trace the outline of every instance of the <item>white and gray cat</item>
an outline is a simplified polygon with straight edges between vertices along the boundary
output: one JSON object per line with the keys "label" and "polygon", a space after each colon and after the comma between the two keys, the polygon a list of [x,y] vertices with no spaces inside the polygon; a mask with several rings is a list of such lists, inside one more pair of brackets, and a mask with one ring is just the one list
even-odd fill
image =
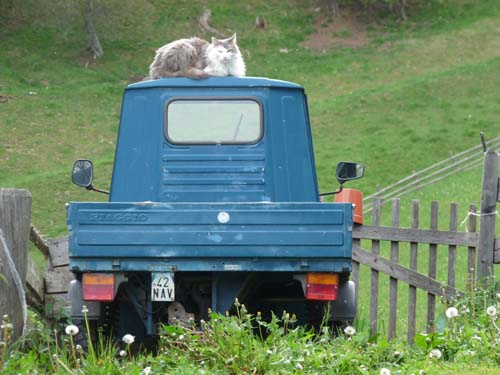
{"label": "white and gray cat", "polygon": [[167,77],[186,77],[199,79],[211,76],[232,76],[241,77],[245,76],[246,68],[240,51],[236,42],[236,33],[229,38],[220,40],[213,37],[211,43],[199,38],[194,37],[187,39],[180,39],[167,44],[156,51],[156,55],[150,67],[149,75],[150,79],[157,79]]}

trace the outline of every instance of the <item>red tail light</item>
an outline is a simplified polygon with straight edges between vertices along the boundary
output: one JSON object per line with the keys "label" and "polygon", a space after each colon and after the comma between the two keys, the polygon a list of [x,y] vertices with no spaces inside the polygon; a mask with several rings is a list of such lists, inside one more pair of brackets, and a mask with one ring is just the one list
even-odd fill
{"label": "red tail light", "polygon": [[86,301],[113,301],[115,296],[115,278],[114,274],[86,273],[83,276],[83,299]]}
{"label": "red tail light", "polygon": [[338,291],[339,278],[337,274],[329,273],[308,273],[306,279],[306,299],[315,300],[325,300],[329,301],[336,300]]}

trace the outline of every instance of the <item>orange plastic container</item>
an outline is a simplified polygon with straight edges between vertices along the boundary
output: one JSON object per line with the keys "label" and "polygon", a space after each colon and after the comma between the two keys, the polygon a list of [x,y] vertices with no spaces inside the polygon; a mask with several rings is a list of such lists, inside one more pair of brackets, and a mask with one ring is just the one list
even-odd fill
{"label": "orange plastic container", "polygon": [[363,199],[362,192],[358,190],[354,189],[343,189],[340,193],[336,194],[334,201],[337,202],[349,202],[355,205],[353,221],[358,224],[363,224],[363,207],[362,203]]}

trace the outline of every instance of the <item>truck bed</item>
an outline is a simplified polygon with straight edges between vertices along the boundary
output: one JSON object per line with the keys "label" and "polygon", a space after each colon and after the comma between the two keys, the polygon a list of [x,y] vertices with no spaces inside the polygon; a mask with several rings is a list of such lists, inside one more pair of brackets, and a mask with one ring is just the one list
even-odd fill
{"label": "truck bed", "polygon": [[348,203],[167,203],[143,202],[139,203],[71,203],[68,210],[70,267],[74,272],[85,271],[307,271],[351,272],[352,216],[352,205]]}

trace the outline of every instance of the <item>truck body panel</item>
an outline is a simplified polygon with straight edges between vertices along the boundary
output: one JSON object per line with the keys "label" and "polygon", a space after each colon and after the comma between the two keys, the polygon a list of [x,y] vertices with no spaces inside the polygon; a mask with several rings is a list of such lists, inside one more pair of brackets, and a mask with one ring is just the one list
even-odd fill
{"label": "truck body panel", "polygon": [[348,204],[316,203],[140,203],[73,203],[68,211],[70,251],[70,268],[88,271],[116,271],[121,270],[150,271],[154,270],[177,271],[286,271],[315,271],[346,272],[350,271],[352,236],[352,206]]}

